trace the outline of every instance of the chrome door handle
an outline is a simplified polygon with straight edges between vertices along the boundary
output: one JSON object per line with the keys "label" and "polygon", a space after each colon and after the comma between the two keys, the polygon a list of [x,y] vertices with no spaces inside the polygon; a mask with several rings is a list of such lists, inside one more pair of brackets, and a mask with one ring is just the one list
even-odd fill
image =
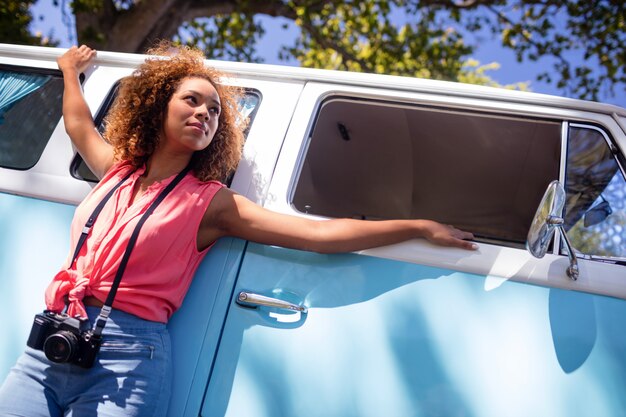
{"label": "chrome door handle", "polygon": [[249,292],[242,291],[238,294],[237,301],[238,304],[249,307],[254,307],[263,306],[280,308],[300,312],[306,314],[308,311],[307,307],[298,305],[285,301]]}

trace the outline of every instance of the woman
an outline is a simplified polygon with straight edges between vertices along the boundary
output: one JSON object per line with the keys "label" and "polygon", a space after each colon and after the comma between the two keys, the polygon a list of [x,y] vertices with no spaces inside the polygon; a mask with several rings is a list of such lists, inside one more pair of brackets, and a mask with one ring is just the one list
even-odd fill
{"label": "woman", "polygon": [[[199,262],[214,242],[221,237],[231,236],[260,243],[319,252],[349,252],[421,237],[441,245],[475,250],[472,234],[428,220],[365,221],[346,219],[317,221],[270,212],[224,187],[219,181],[234,170],[240,157],[243,140],[242,127],[236,110],[238,90],[219,84],[219,73],[204,66],[202,53],[186,48],[173,48],[167,42],[150,51],[154,55],[166,55],[168,59],[150,58],[121,83],[119,94],[107,118],[104,140],[95,128],[90,111],[83,97],[78,77],[90,64],[97,52],[85,46],[71,48],[57,60],[64,78],[63,112],[66,131],[86,163],[101,181],[77,208],[71,231],[71,246],[76,247],[82,232],[86,240],[66,262],[46,291],[46,307],[51,311],[96,320],[111,289],[117,271],[123,269],[123,275],[103,335],[102,345],[93,366],[84,368],[71,363],[50,362],[41,350],[28,347],[0,390],[0,415],[47,416],[75,415],[148,416],[165,414],[169,398],[170,364],[169,339],[165,325],[173,312],[180,306]],[[125,269],[119,266],[139,219],[169,184],[176,184],[144,224]],[[109,192],[110,196],[92,228],[82,229],[93,211]]]}

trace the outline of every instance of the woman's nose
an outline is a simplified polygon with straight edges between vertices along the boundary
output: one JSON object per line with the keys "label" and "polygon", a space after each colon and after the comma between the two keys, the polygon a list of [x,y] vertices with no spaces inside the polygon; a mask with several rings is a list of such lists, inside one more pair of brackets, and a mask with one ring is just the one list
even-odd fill
{"label": "woman's nose", "polygon": [[196,112],[196,117],[203,120],[208,121],[209,119],[208,109],[207,109],[203,107],[203,108],[198,109],[197,114]]}

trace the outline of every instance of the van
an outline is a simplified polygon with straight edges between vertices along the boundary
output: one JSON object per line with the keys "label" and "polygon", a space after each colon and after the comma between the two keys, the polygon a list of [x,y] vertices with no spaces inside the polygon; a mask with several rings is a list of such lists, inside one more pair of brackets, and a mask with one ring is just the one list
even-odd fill
{"label": "van", "polygon": [[[420,239],[354,253],[328,255],[287,249],[229,238],[220,240],[204,258],[183,304],[168,324],[173,343],[175,374],[169,416],[321,416],[325,417],[492,416],[626,416],[626,154],[626,109],[611,105],[487,87],[401,77],[240,63],[206,61],[231,75],[225,82],[242,87],[247,93],[241,103],[242,116],[250,120],[243,157],[234,176],[225,180],[232,190],[273,211],[317,219],[344,217],[363,219],[428,218],[474,232],[477,251],[438,247]],[[69,229],[75,206],[96,183],[64,132],[61,110],[62,78],[55,61],[65,50],[0,44],[0,381],[24,349],[34,315],[42,311],[44,290],[69,253]],[[84,73],[83,90],[97,124],[101,124],[116,92],[117,83],[146,58],[141,55],[99,52],[94,67]]]}

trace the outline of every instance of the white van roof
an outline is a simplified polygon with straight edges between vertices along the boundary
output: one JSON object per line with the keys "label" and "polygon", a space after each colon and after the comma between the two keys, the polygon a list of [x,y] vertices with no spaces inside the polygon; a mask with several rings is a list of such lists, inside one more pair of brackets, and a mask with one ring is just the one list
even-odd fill
{"label": "white van roof", "polygon": [[[543,94],[462,83],[409,77],[330,70],[314,69],[288,66],[225,61],[207,60],[207,65],[212,66],[235,76],[267,78],[279,79],[285,81],[334,83],[343,85],[362,86],[373,88],[393,89],[412,92],[441,94],[464,98],[505,100],[511,102],[595,112],[610,115],[615,118],[626,117],[626,109],[615,105]],[[0,56],[28,59],[36,59],[54,62],[58,56],[68,49],[62,48],[42,47],[5,44],[0,43]],[[96,64],[117,67],[136,67],[146,59],[146,55],[103,51],[98,51]]]}

